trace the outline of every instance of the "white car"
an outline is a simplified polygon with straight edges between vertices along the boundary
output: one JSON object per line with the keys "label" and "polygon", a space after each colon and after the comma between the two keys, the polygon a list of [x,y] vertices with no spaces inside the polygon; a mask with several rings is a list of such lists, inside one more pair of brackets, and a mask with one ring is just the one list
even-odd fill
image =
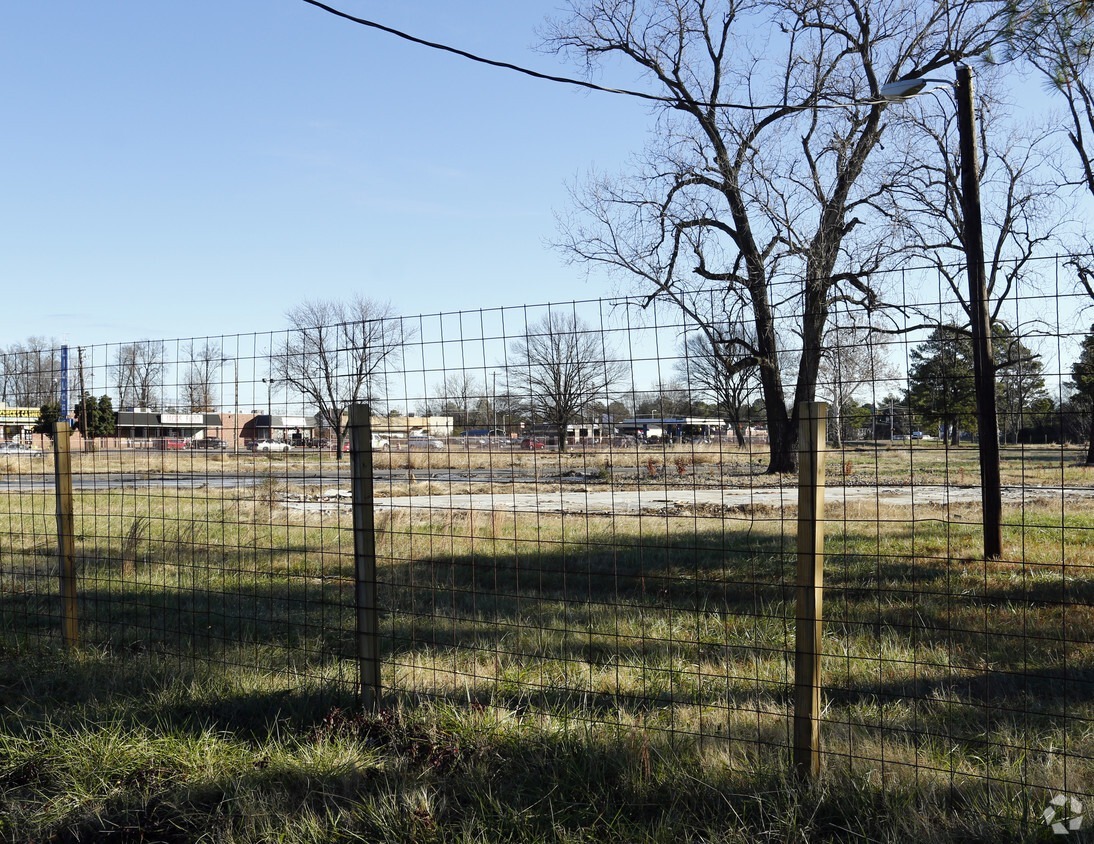
{"label": "white car", "polygon": [[44,451],[13,442],[0,443],[0,456],[44,456]]}
{"label": "white car", "polygon": [[255,452],[286,452],[291,450],[291,446],[285,442],[270,440],[267,439],[263,440],[256,440],[249,444],[248,448]]}
{"label": "white car", "polygon": [[379,434],[372,433],[371,438],[371,449],[375,451],[381,451],[388,450],[390,445],[388,440]]}

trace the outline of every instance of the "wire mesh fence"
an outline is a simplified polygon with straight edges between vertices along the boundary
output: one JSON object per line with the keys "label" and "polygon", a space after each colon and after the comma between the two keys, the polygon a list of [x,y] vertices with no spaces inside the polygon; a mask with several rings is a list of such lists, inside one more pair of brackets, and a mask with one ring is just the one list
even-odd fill
{"label": "wire mesh fence", "polygon": [[[41,428],[55,416],[72,420],[72,501],[79,646],[186,664],[201,662],[269,686],[344,697],[361,684],[361,601],[375,600],[380,705],[442,702],[505,718],[650,736],[661,752],[709,753],[743,769],[786,769],[795,741],[796,656],[801,659],[800,493],[799,463],[801,399],[826,402],[827,442],[824,484],[820,641],[820,766],[912,780],[927,788],[995,788],[1002,805],[1015,793],[1091,794],[1093,486],[1087,457],[1091,404],[1083,385],[1086,299],[1069,296],[1064,261],[1041,264],[1037,289],[1018,290],[997,314],[995,344],[1001,454],[1003,555],[985,557],[972,367],[958,308],[938,275],[902,273],[884,280],[902,304],[895,311],[833,305],[822,347],[811,348],[789,329],[778,336],[779,360],[758,361],[758,340],[718,291],[695,290],[675,302],[619,299],[400,318],[359,301],[333,321],[304,322],[285,332],[68,349],[20,349],[6,353],[0,568],[4,636],[12,642],[52,646],[62,641],[53,446]],[[375,593],[363,593],[353,507],[368,505],[368,545],[375,550]],[[367,438],[349,448],[352,405],[367,406]],[[367,451],[368,490],[353,484],[350,466]]]}

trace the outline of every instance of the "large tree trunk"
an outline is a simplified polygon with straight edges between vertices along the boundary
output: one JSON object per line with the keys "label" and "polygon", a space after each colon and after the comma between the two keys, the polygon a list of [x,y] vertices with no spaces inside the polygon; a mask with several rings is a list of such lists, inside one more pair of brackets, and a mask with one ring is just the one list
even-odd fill
{"label": "large tree trunk", "polygon": [[740,450],[745,450],[746,444],[742,426],[739,420],[733,420],[732,425],[737,445]]}
{"label": "large tree trunk", "polygon": [[778,348],[773,317],[767,297],[766,281],[759,272],[750,287],[756,323],[756,344],[759,361],[759,373],[767,420],[769,440],[769,462],[766,472],[770,474],[793,473],[797,468],[796,435],[796,419],[792,422],[787,413],[784,390],[778,363]]}
{"label": "large tree trunk", "polygon": [[829,435],[832,446],[838,448],[842,447],[842,429],[843,421],[839,406],[837,402],[833,402],[829,410],[828,419],[828,427]]}
{"label": "large tree trunk", "polygon": [[782,409],[781,419],[773,424],[771,420],[773,415],[769,412],[769,442],[770,462],[767,472],[771,474],[780,473],[794,473],[797,468],[797,439],[796,435],[798,418],[798,414],[796,408],[792,415],[787,416],[784,405],[779,405]]}
{"label": "large tree trunk", "polygon": [[567,423],[563,422],[556,425],[556,431],[558,442],[558,448],[560,453],[565,453],[567,450]]}

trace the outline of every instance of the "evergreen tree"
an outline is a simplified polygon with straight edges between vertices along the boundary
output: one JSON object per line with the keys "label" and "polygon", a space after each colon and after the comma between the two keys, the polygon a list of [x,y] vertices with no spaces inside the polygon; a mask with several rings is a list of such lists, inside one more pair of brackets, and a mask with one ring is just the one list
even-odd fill
{"label": "evergreen tree", "polygon": [[40,413],[33,429],[34,433],[45,434],[52,442],[54,435],[54,423],[61,419],[59,402],[47,402],[40,407]]}
{"label": "evergreen tree", "polygon": [[[1077,394],[1076,398],[1080,398],[1085,401],[1088,410],[1094,411],[1094,326],[1092,326],[1090,331],[1081,343],[1079,357],[1072,365],[1072,382]],[[1086,465],[1094,465],[1094,412],[1090,416],[1090,423],[1087,434],[1089,442],[1086,460]]]}
{"label": "evergreen tree", "polygon": [[97,399],[86,393],[82,400],[76,404],[74,411],[75,425],[85,439],[94,439],[100,437],[113,436],[115,429],[115,419],[111,399],[108,395],[104,395]]}
{"label": "evergreen tree", "polygon": [[98,399],[98,415],[100,427],[98,436],[107,437],[111,437],[115,435],[116,431],[116,418],[111,399],[109,395],[105,394]]}
{"label": "evergreen tree", "polygon": [[936,328],[926,341],[911,351],[910,357],[909,386],[906,399],[912,411],[926,423],[938,425],[944,428],[943,436],[953,445],[959,444],[959,431],[974,426],[976,410],[972,347],[969,337],[952,324]]}
{"label": "evergreen tree", "polygon": [[1000,418],[1000,427],[1004,441],[1019,442],[1019,432],[1037,424],[1051,408],[1051,404],[1043,377],[1043,366],[1038,356],[1022,343],[1006,325],[996,322],[993,326],[993,343],[997,374],[997,405]]}

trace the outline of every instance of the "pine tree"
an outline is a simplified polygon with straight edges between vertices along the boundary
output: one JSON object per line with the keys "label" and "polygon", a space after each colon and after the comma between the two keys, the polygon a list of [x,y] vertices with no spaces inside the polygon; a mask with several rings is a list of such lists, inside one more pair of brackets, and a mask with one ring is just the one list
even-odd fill
{"label": "pine tree", "polygon": [[33,429],[34,433],[45,434],[52,442],[54,435],[54,423],[60,419],[60,406],[59,402],[47,402],[40,407],[40,413]]}
{"label": "pine tree", "polygon": [[[1079,396],[1083,398],[1091,409],[1094,410],[1094,325],[1081,344],[1079,357],[1072,365],[1072,382]],[[1086,460],[1086,465],[1094,465],[1094,413],[1092,413],[1090,429],[1088,433],[1089,442]]]}
{"label": "pine tree", "polygon": [[976,406],[972,348],[969,337],[952,324],[935,328],[926,341],[911,351],[911,363],[906,401],[910,407],[923,421],[944,427],[943,435],[952,445],[959,445],[959,430],[971,428],[975,423]]}

